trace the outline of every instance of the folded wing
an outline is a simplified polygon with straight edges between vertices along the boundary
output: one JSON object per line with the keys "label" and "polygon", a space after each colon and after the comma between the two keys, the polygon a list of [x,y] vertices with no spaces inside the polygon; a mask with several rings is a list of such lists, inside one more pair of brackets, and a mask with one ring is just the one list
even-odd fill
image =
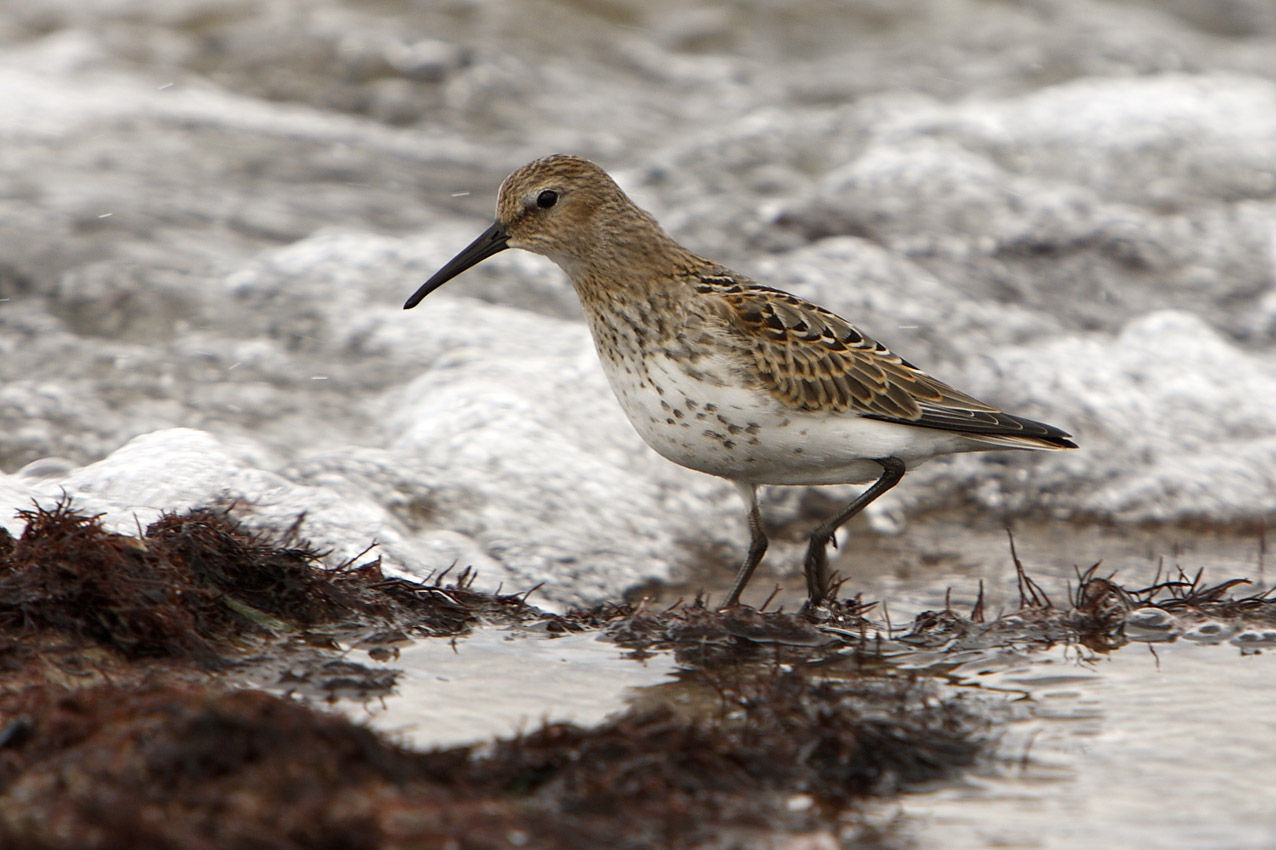
{"label": "folded wing", "polygon": [[1007,414],[933,378],[831,312],[788,293],[732,277],[703,276],[696,284],[696,291],[706,299],[704,306],[724,319],[732,331],[743,355],[753,358],[763,385],[781,402],[797,410],[851,413],[874,419],[989,437],[996,442],[1038,448],[1074,448],[1068,434],[1053,426]]}

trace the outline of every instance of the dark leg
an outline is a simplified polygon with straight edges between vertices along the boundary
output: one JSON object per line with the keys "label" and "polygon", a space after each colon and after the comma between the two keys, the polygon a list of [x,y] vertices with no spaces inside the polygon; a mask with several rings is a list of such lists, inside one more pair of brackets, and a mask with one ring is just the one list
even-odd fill
{"label": "dark leg", "polygon": [[905,471],[905,464],[897,458],[889,457],[876,461],[883,466],[883,474],[876,482],[847,505],[841,512],[822,523],[811,534],[805,562],[805,568],[810,606],[817,606],[826,600],[832,591],[827,559],[827,545],[837,530],[869,504],[900,481]]}
{"label": "dark leg", "polygon": [[751,536],[750,547],[745,561],[738,572],[724,604],[724,609],[738,605],[740,595],[766,552],[768,546],[757,497],[756,485],[733,481],[745,502],[748,509],[748,519]]}

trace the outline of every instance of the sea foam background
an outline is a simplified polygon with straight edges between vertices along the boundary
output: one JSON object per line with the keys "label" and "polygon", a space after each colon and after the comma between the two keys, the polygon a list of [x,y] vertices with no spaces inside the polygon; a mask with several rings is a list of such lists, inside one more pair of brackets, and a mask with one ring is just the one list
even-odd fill
{"label": "sea foam background", "polygon": [[[341,562],[375,543],[389,566],[417,576],[455,564],[478,566],[483,585],[522,589],[545,580],[542,602],[594,601],[646,578],[675,578],[706,558],[744,545],[743,517],[730,486],[664,462],[641,444],[610,397],[569,285],[549,261],[512,252],[496,257],[405,313],[403,298],[488,224],[500,178],[532,157],[563,151],[593,157],[688,247],[831,307],[930,372],[989,401],[1072,430],[1084,450],[1051,456],[1002,454],[939,460],[912,474],[872,512],[878,530],[895,530],[944,508],[1081,522],[1255,523],[1276,511],[1276,8],[1265,2],[847,2],[451,0],[356,7],[327,0],[13,1],[0,10],[0,524],[20,532],[16,510],[65,495],[127,532],[168,510],[221,502],[258,527],[285,528],[304,512],[303,533]],[[781,491],[767,508],[782,519],[800,512],[800,500]]]}

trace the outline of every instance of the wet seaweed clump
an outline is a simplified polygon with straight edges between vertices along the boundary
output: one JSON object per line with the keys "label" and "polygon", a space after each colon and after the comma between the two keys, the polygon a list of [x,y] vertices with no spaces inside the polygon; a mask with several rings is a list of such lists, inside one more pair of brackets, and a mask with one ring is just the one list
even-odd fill
{"label": "wet seaweed clump", "polygon": [[66,501],[50,509],[39,507],[18,514],[27,524],[20,538],[10,541],[0,554],[0,634],[11,641],[21,637],[23,646],[33,647],[43,639],[59,638],[74,644],[105,644],[131,657],[163,655],[211,659],[217,656],[215,640],[226,633],[237,616],[221,600],[219,589],[197,582],[185,565],[143,539],[105,532],[99,518],[76,513]]}
{"label": "wet seaweed clump", "polygon": [[200,509],[165,515],[136,537],[106,531],[99,517],[83,515],[64,500],[50,508],[38,506],[18,514],[27,523],[21,537],[0,536],[0,646],[11,669],[56,646],[76,652],[90,646],[108,647],[127,659],[164,658],[214,667],[241,652],[243,641],[309,629],[321,624],[352,624],[365,629],[373,622],[419,634],[456,634],[471,628],[484,614],[530,617],[533,610],[517,597],[495,597],[470,590],[464,574],[451,586],[418,584],[382,575],[378,561],[329,569],[322,564],[323,553],[296,537],[296,528],[280,536],[250,531],[221,509]]}
{"label": "wet seaweed clump", "polygon": [[303,542],[277,542],[246,530],[224,512],[207,509],[165,515],[138,537],[107,532],[98,517],[79,514],[65,501],[47,509],[39,506],[18,515],[27,522],[23,534],[0,551],[0,634],[40,639],[60,638],[74,645],[95,644],[111,647],[128,658],[159,657],[191,659],[213,665],[233,650],[232,643],[238,637],[336,620],[372,607],[347,572],[322,568],[320,554]]}
{"label": "wet seaweed clump", "polygon": [[132,689],[109,685],[73,690],[35,688],[0,700],[9,723],[24,722],[23,734],[0,751],[0,845],[14,850],[63,848],[186,847],[251,848],[373,848],[381,846],[372,813],[379,797],[430,773],[424,758],[386,743],[371,732],[348,721],[260,691],[221,689],[171,684]]}
{"label": "wet seaweed clump", "polygon": [[36,688],[0,696],[0,845],[14,850],[135,847],[312,848],[451,847],[467,850],[528,846],[548,849],[769,847],[776,836],[821,833],[830,841],[857,830],[853,805],[861,797],[944,776],[975,761],[982,746],[982,721],[962,705],[905,680],[858,684],[817,680],[804,673],[772,667],[741,683],[715,682],[720,702],[709,712],[685,712],[669,705],[633,710],[595,729],[559,723],[489,745],[412,752],[340,717],[261,691],[161,685],[130,689],[111,684],[75,690]]}
{"label": "wet seaweed clump", "polygon": [[817,623],[800,613],[761,610],[743,606],[716,610],[700,595],[690,602],[679,601],[664,608],[651,608],[645,600],[636,604],[607,602],[590,608],[546,617],[547,629],[552,632],[598,630],[639,657],[656,650],[671,650],[681,665],[710,670],[749,662],[778,663],[802,663],[828,655],[849,644],[870,648],[880,629],[864,617],[874,605],[855,598],[835,602],[836,618]]}
{"label": "wet seaweed clump", "polygon": [[685,714],[668,704],[630,712],[614,722],[590,730],[560,723],[487,749],[482,759],[467,763],[468,781],[520,794],[550,813],[565,813],[575,821],[575,833],[589,840],[564,846],[715,847],[725,834],[770,830],[798,832],[833,828],[858,798],[893,792],[950,774],[974,763],[984,744],[984,720],[958,700],[941,700],[927,687],[903,679],[823,680],[798,670],[770,666],[736,682],[715,675],[707,683],[719,697],[718,709],[707,717]]}
{"label": "wet seaweed clump", "polygon": [[[949,651],[1007,645],[1046,647],[1059,644],[1079,644],[1097,651],[1112,651],[1131,642],[1162,642],[1175,640],[1203,624],[1216,627],[1193,636],[1197,641],[1229,637],[1244,650],[1252,643],[1272,643],[1268,635],[1276,624],[1276,587],[1239,597],[1231,595],[1234,588],[1252,584],[1248,579],[1234,578],[1213,584],[1205,583],[1201,569],[1191,576],[1182,571],[1163,579],[1159,573],[1150,586],[1130,588],[1118,582],[1115,572],[1102,576],[1100,563],[1077,571],[1075,587],[1068,589],[1066,604],[1058,605],[1029,574],[1016,555],[1011,538],[1011,552],[1018,575],[1019,607],[988,620],[984,615],[982,593],[968,616],[948,606],[943,610],[922,612],[899,640],[907,644],[943,648]],[[1257,637],[1253,630],[1264,630]]]}

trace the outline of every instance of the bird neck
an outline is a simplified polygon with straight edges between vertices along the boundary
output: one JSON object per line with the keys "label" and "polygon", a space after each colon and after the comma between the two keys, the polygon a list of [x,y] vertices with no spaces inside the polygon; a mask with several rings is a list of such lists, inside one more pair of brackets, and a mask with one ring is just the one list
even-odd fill
{"label": "bird neck", "polygon": [[602,307],[631,302],[662,302],[677,297],[678,291],[686,286],[687,272],[704,261],[682,247],[653,223],[648,227],[613,230],[566,256],[554,258],[568,275],[583,305]]}

